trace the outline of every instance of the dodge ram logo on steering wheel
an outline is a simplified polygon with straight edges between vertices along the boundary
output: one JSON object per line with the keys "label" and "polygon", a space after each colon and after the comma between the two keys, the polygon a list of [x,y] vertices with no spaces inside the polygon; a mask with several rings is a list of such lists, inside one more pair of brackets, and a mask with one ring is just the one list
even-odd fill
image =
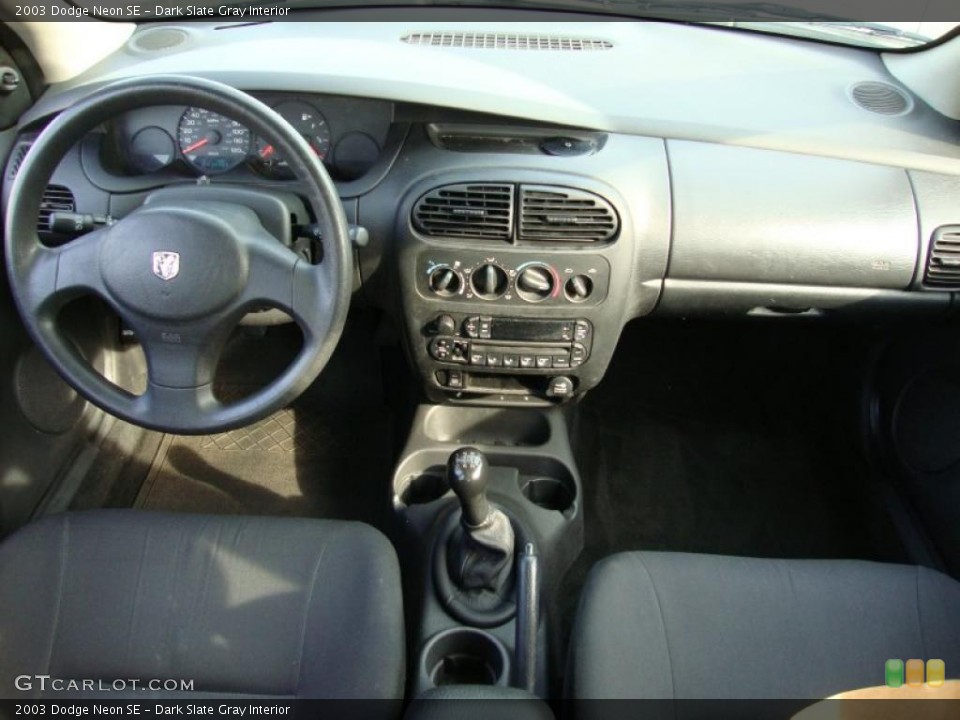
{"label": "dodge ram logo on steering wheel", "polygon": [[180,264],[180,253],[169,251],[154,251],[152,258],[153,273],[159,278],[165,281],[171,280],[179,274]]}

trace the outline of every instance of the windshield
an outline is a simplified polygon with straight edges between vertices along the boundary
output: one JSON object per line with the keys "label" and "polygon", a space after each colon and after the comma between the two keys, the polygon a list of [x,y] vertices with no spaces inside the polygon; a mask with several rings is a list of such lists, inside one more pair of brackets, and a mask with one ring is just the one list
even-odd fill
{"label": "windshield", "polygon": [[[639,19],[670,20],[717,25],[730,28],[787,35],[822,41],[887,49],[898,49],[918,47],[947,35],[959,26],[957,21],[927,19],[927,5],[920,9],[910,0],[895,0],[892,5],[902,4],[902,14],[922,17],[914,21],[873,21],[854,19],[857,0],[837,0],[826,5],[816,0],[794,0],[789,4],[719,0],[198,0],[189,4],[176,0],[150,0],[138,2],[127,0],[67,0],[86,16],[138,22],[193,19],[249,21],[280,21],[297,19],[296,10],[369,6],[373,15],[380,9],[416,5],[426,5],[514,9],[527,8],[581,12]],[[948,12],[960,18],[960,10]],[[549,34],[549,27],[544,27],[544,34]]]}

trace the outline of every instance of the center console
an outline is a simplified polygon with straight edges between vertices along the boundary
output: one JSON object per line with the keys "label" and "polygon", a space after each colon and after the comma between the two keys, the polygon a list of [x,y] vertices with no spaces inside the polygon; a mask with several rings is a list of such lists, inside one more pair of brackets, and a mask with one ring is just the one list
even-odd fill
{"label": "center console", "polygon": [[552,613],[559,583],[584,546],[580,483],[571,449],[563,408],[499,408],[425,404],[417,410],[406,446],[393,476],[393,502],[402,552],[411,669],[410,697],[419,697],[435,688],[467,685],[522,689],[542,698],[548,694],[548,650],[558,647],[555,636],[560,625]]}
{"label": "center console", "polygon": [[463,404],[540,406],[565,402],[599,382],[614,350],[625,315],[633,255],[631,217],[617,191],[590,178],[536,173],[537,182],[528,181],[524,170],[515,170],[493,178],[462,169],[454,175],[430,179],[413,188],[400,209],[398,261],[403,321],[410,351],[431,401]]}

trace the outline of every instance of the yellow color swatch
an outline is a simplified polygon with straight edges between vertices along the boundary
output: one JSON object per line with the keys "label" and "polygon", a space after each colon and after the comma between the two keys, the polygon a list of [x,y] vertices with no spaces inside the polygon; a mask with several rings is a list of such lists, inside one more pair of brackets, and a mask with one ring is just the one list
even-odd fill
{"label": "yellow color swatch", "polygon": [[907,685],[913,687],[918,687],[923,685],[924,681],[924,664],[923,660],[917,659],[910,659],[906,661],[905,668],[906,668],[905,679]]}
{"label": "yellow color swatch", "polygon": [[927,661],[926,666],[926,680],[927,684],[934,687],[938,687],[943,685],[945,681],[945,664],[943,660],[937,659],[932,659]]}

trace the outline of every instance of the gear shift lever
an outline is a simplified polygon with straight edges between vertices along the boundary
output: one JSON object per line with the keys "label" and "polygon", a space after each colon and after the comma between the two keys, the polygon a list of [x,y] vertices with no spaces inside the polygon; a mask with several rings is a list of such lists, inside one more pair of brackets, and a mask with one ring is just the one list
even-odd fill
{"label": "gear shift lever", "polygon": [[485,454],[472,447],[463,447],[451,454],[447,464],[447,473],[449,485],[460,501],[463,521],[467,527],[474,528],[483,525],[487,520],[492,510],[486,496],[489,467]]}
{"label": "gear shift lever", "polygon": [[447,478],[450,486],[459,499],[462,513],[460,527],[450,538],[448,552],[448,569],[455,584],[465,590],[487,590],[499,593],[509,579],[513,566],[515,537],[509,518],[489,503],[486,493],[489,465],[484,453],[473,447],[463,447],[451,454],[447,466]]}

